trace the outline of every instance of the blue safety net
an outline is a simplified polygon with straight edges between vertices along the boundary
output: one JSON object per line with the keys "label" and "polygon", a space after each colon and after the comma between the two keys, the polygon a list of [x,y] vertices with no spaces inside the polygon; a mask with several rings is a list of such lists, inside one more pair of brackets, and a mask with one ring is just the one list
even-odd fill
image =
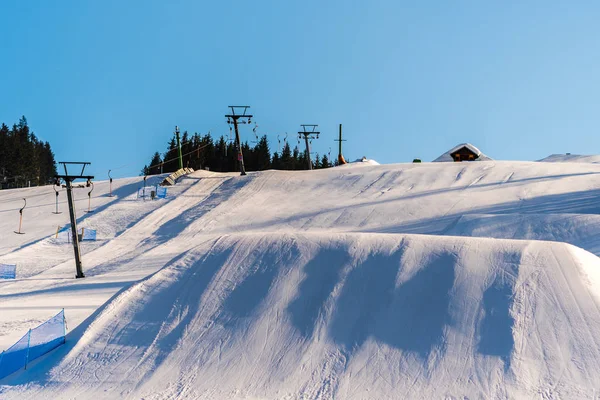
{"label": "blue safety net", "polygon": [[83,229],[83,227],[80,231],[80,234],[82,234],[82,236],[81,240],[84,241],[95,241],[96,239],[97,231],[93,229]]}
{"label": "blue safety net", "polygon": [[141,187],[138,191],[138,198],[152,198],[152,192],[154,192],[154,194],[155,198],[162,199],[166,198],[167,194],[167,189],[168,188],[156,185],[154,186],[149,186]]}
{"label": "blue safety net", "polygon": [[166,198],[167,194],[167,188],[165,187],[157,186],[156,191],[156,196],[159,198]]}
{"label": "blue safety net", "polygon": [[29,346],[29,332],[8,349],[0,354],[0,379],[1,379],[17,371],[25,366],[27,362],[27,354]]}
{"label": "blue safety net", "polygon": [[[85,228],[78,229],[79,241],[97,241],[97,232],[95,229]],[[71,238],[72,235],[70,226],[66,226],[59,231],[55,238],[58,242],[65,243],[69,243],[72,241]]]}
{"label": "blue safety net", "polygon": [[15,344],[0,354],[0,380],[22,368],[26,368],[27,364],[65,343],[65,335],[66,329],[64,311],[63,309],[61,312],[36,328],[32,329]]}
{"label": "blue safety net", "polygon": [[15,279],[16,277],[16,265],[14,264],[0,264],[0,279]]}

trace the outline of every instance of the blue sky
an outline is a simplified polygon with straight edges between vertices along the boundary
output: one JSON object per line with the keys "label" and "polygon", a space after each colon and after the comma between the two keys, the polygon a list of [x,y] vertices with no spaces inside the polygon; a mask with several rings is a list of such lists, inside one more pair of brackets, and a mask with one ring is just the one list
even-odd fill
{"label": "blue sky", "polygon": [[[37,136],[50,142],[58,160],[90,161],[97,179],[106,178],[107,169],[114,169],[113,176],[136,176],[155,150],[164,151],[176,124],[189,132],[228,134],[225,115],[229,104],[250,104],[260,134],[268,135],[272,147],[277,148],[277,134],[288,132],[293,144],[301,123],[318,123],[323,136],[312,143],[316,152],[336,152],[337,124],[344,124],[346,157],[354,159],[364,155],[383,163],[409,162],[417,156],[428,162],[458,143],[469,141],[495,159],[532,160],[563,152],[588,154],[600,152],[600,49],[599,32],[600,2],[537,1],[301,1],[35,1],[3,0],[0,4],[0,49],[0,121],[12,125],[24,114]],[[252,140],[252,131],[247,127],[241,131],[243,140]]]}

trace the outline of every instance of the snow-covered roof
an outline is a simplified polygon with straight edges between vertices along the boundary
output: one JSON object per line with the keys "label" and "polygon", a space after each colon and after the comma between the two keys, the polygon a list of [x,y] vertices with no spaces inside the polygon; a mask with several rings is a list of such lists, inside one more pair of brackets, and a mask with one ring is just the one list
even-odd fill
{"label": "snow-covered roof", "polygon": [[479,157],[474,161],[480,161],[493,160],[483,153],[475,146],[469,143],[463,143],[454,147],[433,161],[434,162],[454,162],[454,160],[451,155],[451,154],[464,147],[468,148]]}
{"label": "snow-covered roof", "polygon": [[361,159],[358,159],[350,163],[366,163],[370,165],[379,165],[381,164],[376,161],[371,159],[367,159],[366,157],[362,157]]}

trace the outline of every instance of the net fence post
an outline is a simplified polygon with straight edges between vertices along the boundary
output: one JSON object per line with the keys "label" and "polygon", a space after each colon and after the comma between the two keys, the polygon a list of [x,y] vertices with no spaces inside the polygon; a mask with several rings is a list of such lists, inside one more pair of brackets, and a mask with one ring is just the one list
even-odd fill
{"label": "net fence post", "polygon": [[29,358],[30,343],[31,339],[31,328],[28,332],[28,343],[26,356],[25,363],[25,371],[27,368],[27,366]]}
{"label": "net fence post", "polygon": [[66,318],[64,308],[62,309],[63,319],[63,343],[66,343]]}

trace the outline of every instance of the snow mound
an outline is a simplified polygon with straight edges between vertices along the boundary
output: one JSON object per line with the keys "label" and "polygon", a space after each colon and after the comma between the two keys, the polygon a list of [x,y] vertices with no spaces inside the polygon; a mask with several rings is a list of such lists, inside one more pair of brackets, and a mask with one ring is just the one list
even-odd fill
{"label": "snow mound", "polygon": [[361,163],[367,165],[379,165],[381,164],[376,161],[371,159],[367,159],[366,157],[362,157],[361,159],[358,159],[348,164],[352,164]]}
{"label": "snow mound", "polygon": [[177,261],[120,294],[73,340],[43,364],[12,377],[12,385],[0,389],[2,399],[35,398],[167,398],[190,399],[254,398],[274,399],[333,398],[533,398],[544,392],[555,398],[579,398],[592,393],[600,379],[600,308],[599,259],[582,250],[558,243],[401,235],[354,234],[252,235],[225,236],[193,248]]}
{"label": "snow mound", "polygon": [[451,155],[451,154],[460,149],[464,147],[468,148],[479,157],[474,161],[488,161],[492,159],[486,155],[473,145],[469,143],[463,143],[454,147],[434,160],[432,162],[454,162],[454,160]]}
{"label": "snow mound", "polygon": [[600,163],[600,155],[579,155],[567,153],[565,154],[554,154],[537,161],[542,162],[572,162],[593,163]]}

